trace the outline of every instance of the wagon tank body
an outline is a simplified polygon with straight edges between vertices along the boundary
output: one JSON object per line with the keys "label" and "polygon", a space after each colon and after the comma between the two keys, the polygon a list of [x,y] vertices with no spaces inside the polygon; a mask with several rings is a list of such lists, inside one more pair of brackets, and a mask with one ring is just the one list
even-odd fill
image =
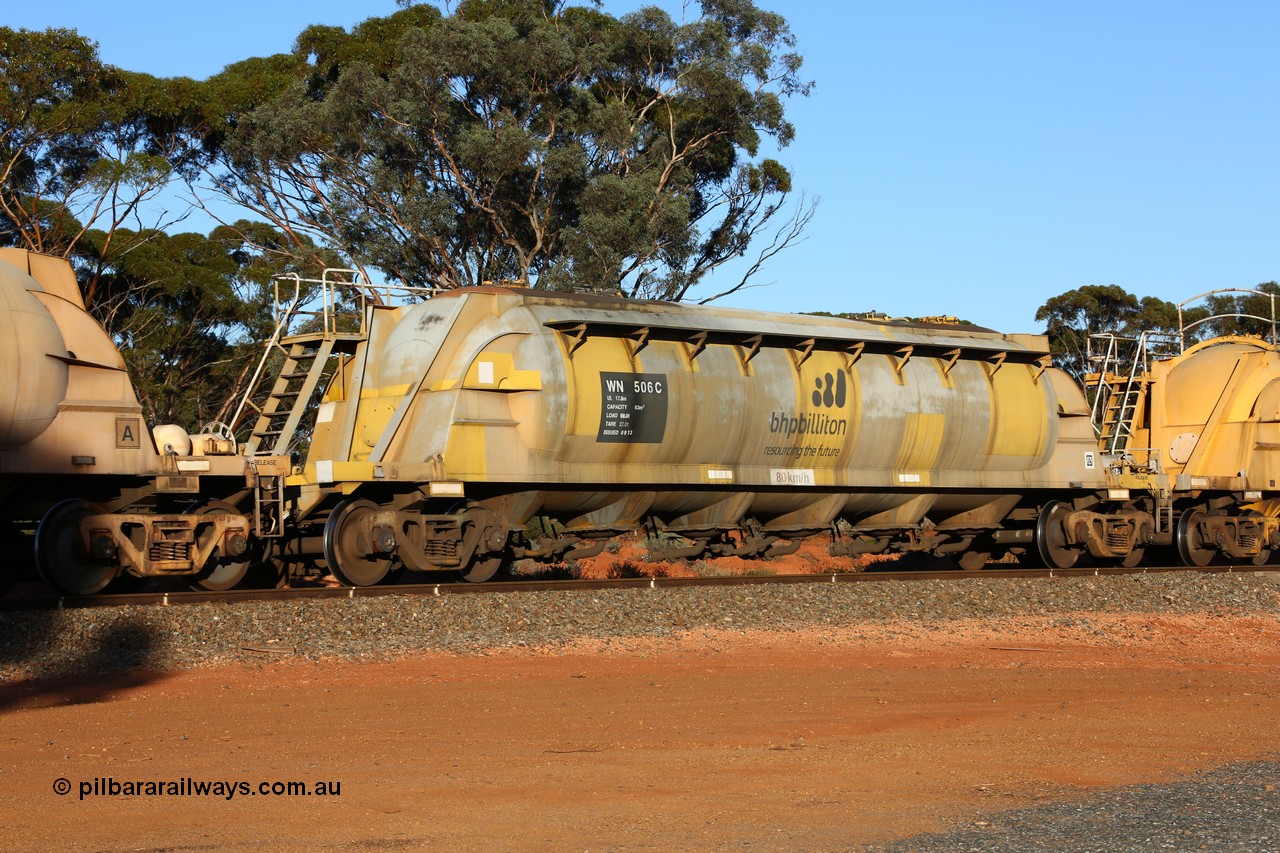
{"label": "wagon tank body", "polygon": [[1110,389],[1115,400],[1127,393],[1134,402],[1121,430],[1115,431],[1110,423],[1101,424],[1104,438],[1113,437],[1108,469],[1112,487],[1129,492],[1149,506],[1158,543],[1174,545],[1183,563],[1205,566],[1216,559],[1265,564],[1280,546],[1280,358],[1280,348],[1259,338],[1228,336],[1197,343],[1179,355],[1156,360],[1125,391]]}
{"label": "wagon tank body", "polygon": [[[242,575],[240,561],[228,561],[232,550],[242,554],[250,531],[246,517],[226,506],[194,513],[163,513],[155,510],[169,498],[193,508],[211,480],[223,479],[223,491],[245,489],[245,459],[232,456],[182,460],[158,447],[148,428],[121,355],[113,341],[86,309],[71,267],[67,260],[16,249],[0,249],[0,406],[0,543],[21,562],[34,545],[21,531],[36,526],[34,559],[43,577],[62,591],[74,594],[96,592],[116,577],[178,574],[226,577],[228,565]],[[171,426],[159,432],[184,446],[191,438],[182,430]]]}
{"label": "wagon tank body", "polygon": [[[329,513],[324,536],[326,556],[349,581],[376,582],[395,556],[411,568],[480,564],[469,575],[482,580],[511,541],[516,556],[583,554],[584,542],[640,527],[685,538],[676,555],[782,553],[790,539],[843,525],[846,554],[892,548],[950,553],[984,542],[981,561],[1001,543],[1029,543],[1037,494],[1106,488],[1083,395],[1065,375],[1049,367],[1046,342],[1039,336],[1002,335],[975,327],[890,324],[495,288],[452,291],[410,308],[373,308],[368,335],[334,378],[325,394],[302,472],[290,482],[301,489],[301,515],[331,507],[335,494],[360,494]],[[519,530],[535,516],[553,519],[551,544],[523,542]],[[469,514],[455,529],[438,510],[466,498]],[[369,555],[372,542],[381,542],[385,553]],[[1000,532],[1017,510],[1021,521]]]}
{"label": "wagon tank body", "polygon": [[1178,357],[1154,362],[1148,381],[1151,391],[1150,413],[1145,428],[1139,426],[1133,438],[1136,445],[1160,449],[1164,470],[1189,491],[1194,480],[1199,487],[1227,491],[1275,489],[1280,473],[1280,399],[1280,351],[1260,339],[1225,338],[1199,344]]}

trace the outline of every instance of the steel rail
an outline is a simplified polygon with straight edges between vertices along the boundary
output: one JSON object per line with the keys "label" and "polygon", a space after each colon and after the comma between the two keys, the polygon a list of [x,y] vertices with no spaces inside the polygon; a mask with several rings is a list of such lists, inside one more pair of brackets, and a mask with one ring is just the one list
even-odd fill
{"label": "steel rail", "polygon": [[1186,572],[1206,574],[1280,573],[1280,566],[1219,565],[1203,567],[1100,567],[1061,569],[910,570],[812,574],[744,575],[705,577],[648,577],[590,580],[516,580],[471,584],[459,581],[407,584],[388,584],[364,587],[338,586],[212,591],[165,591],[85,596],[40,596],[0,601],[0,612],[134,606],[166,606],[239,602],[372,598],[400,595],[451,595],[517,593],[548,591],[593,591],[617,589],[667,589],[687,587],[719,587],[785,584],[829,584],[888,581],[1063,578]]}

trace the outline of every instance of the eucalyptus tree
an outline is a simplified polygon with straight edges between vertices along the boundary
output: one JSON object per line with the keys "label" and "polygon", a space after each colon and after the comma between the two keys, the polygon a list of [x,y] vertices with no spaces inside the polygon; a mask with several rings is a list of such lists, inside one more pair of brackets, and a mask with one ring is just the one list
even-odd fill
{"label": "eucalyptus tree", "polygon": [[217,413],[235,393],[246,364],[261,348],[251,344],[270,334],[270,307],[264,299],[271,276],[281,272],[315,273],[294,263],[302,255],[321,265],[337,263],[337,255],[281,235],[267,224],[236,220],[210,234],[172,233],[186,211],[171,214],[162,208],[162,192],[180,176],[194,178],[217,149],[217,134],[239,102],[272,86],[271,76],[259,74],[255,89],[229,92],[184,78],[161,79],[108,66],[100,61],[95,44],[70,30],[26,31],[0,27],[0,244],[65,257],[73,264],[87,308],[120,346],[146,415],[154,421],[177,420],[191,427]]}
{"label": "eucalyptus tree", "polygon": [[[35,31],[0,27],[0,244],[71,257],[91,229],[106,235],[97,253],[104,257],[130,250],[130,243],[113,243],[116,231],[128,228],[133,234],[170,228],[182,217],[154,206],[160,193],[183,167],[192,170],[204,152],[192,142],[193,115],[200,113],[196,83],[180,78],[167,81],[102,64],[95,43],[66,28]],[[92,307],[97,295],[97,270],[81,270],[85,299]]]}
{"label": "eucalyptus tree", "polygon": [[92,212],[107,202],[100,176],[101,147],[112,129],[104,113],[104,101],[121,83],[116,73],[98,60],[96,45],[68,29],[55,29],[39,32],[0,27],[0,241],[7,245],[60,254],[84,232],[85,211]]}
{"label": "eucalyptus tree", "polygon": [[1175,340],[1178,329],[1178,313],[1174,304],[1155,297],[1138,297],[1116,285],[1107,285],[1086,285],[1051,298],[1038,309],[1035,319],[1046,324],[1046,331],[1056,364],[1082,382],[1085,375],[1098,369],[1098,364],[1089,357],[1105,352],[1105,343],[1100,350],[1098,341],[1090,339],[1093,335],[1108,334],[1133,340],[1143,332],[1153,332],[1162,337],[1152,339],[1152,346],[1159,347]]}
{"label": "eucalyptus tree", "polygon": [[[212,234],[117,231],[113,234],[97,229],[88,230],[78,248],[77,263],[82,268],[98,268],[95,313],[120,347],[146,417],[153,423],[175,422],[191,428],[226,417],[275,324],[270,278],[282,272],[313,273],[310,268],[291,268],[281,263],[283,237],[266,224],[240,221],[213,229]],[[101,253],[110,238],[133,247],[107,262]]]}
{"label": "eucalyptus tree", "polygon": [[[741,288],[767,258],[798,241],[815,208],[794,193],[790,171],[762,151],[791,143],[795,130],[785,117],[783,101],[809,92],[786,20],[745,0],[702,0],[700,17],[679,23],[655,7],[614,18],[597,9],[544,0],[464,0],[449,16],[430,5],[412,5],[351,30],[313,25],[299,36],[294,54],[234,66],[208,83],[235,107],[209,137],[219,158],[212,174],[220,190],[297,243],[337,247],[359,266],[371,266],[411,284],[446,287],[495,281],[522,281],[541,288],[620,291],[632,296],[679,299],[725,263],[743,257],[746,271],[715,295]],[[252,94],[253,72],[266,64],[276,76]]]}

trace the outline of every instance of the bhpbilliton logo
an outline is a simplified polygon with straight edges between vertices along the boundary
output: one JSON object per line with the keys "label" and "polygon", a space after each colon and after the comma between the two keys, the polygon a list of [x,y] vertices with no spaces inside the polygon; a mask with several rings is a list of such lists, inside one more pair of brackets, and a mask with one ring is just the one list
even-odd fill
{"label": "bhpbilliton logo", "polygon": [[843,371],[837,371],[835,377],[830,373],[826,373],[823,377],[815,379],[816,390],[811,394],[814,407],[841,408],[845,406],[847,396],[846,379]]}

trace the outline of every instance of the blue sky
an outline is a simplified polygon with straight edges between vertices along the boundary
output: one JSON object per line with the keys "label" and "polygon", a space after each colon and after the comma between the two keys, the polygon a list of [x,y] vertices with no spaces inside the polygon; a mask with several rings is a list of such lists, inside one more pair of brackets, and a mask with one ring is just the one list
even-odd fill
{"label": "blue sky", "polygon": [[[1280,277],[1280,156],[1280,78],[1275,69],[1280,2],[1016,2],[917,0],[827,3],[756,1],[788,18],[816,87],[810,97],[789,102],[798,139],[779,156],[793,170],[796,187],[822,200],[805,242],[778,257],[757,280],[763,285],[723,300],[722,304],[790,311],[875,309],[899,316],[952,314],[1007,332],[1041,331],[1033,316],[1047,298],[1086,284],[1116,284],[1133,293],[1177,301],[1219,287],[1248,287]],[[149,0],[117,5],[72,1],[10,7],[0,21],[12,27],[68,26],[97,41],[105,62],[161,76],[206,77],[238,59],[286,51],[298,32],[311,22],[345,26],[395,10],[394,0],[194,4],[186,7]],[[617,15],[640,4],[605,1],[604,10]],[[679,15],[679,2],[658,3]]]}

